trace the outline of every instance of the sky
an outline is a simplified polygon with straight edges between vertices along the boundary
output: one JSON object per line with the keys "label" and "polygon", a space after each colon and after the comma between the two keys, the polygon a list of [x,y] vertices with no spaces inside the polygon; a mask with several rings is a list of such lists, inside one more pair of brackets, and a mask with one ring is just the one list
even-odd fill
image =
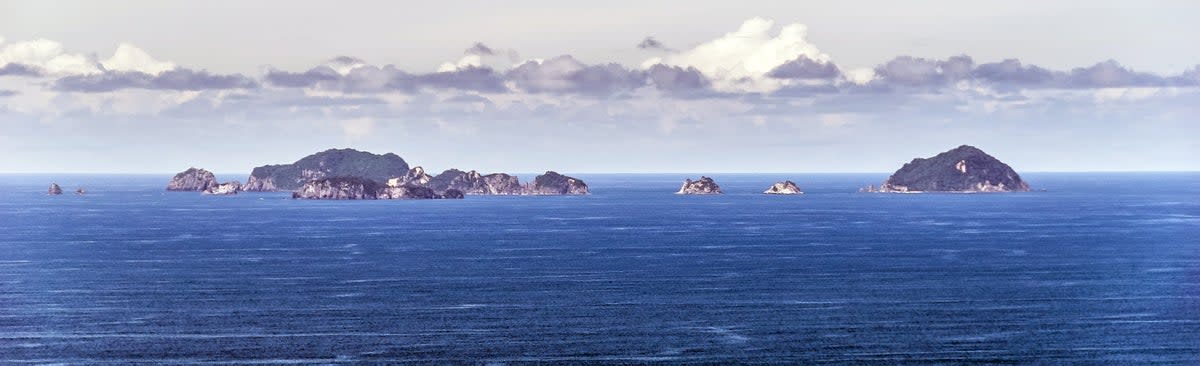
{"label": "sky", "polygon": [[1023,171],[1200,171],[1200,51],[1200,3],[1189,1],[1095,2],[973,1],[845,1],[833,3],[758,1],[517,1],[505,3],[451,0],[432,3],[349,1],[105,1],[0,1],[0,172],[168,173],[196,166],[219,172],[248,172],[257,165],[287,163],[321,150],[347,147],[379,153],[393,152],[433,172],[453,168],[495,172],[889,172],[915,157],[927,157],[963,144],[974,145]]}

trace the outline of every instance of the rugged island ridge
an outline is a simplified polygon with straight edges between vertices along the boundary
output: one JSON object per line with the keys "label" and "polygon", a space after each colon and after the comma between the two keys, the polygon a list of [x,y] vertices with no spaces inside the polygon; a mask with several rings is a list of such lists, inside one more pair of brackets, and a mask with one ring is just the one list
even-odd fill
{"label": "rugged island ridge", "polygon": [[698,180],[693,182],[690,178],[686,180],[676,194],[695,195],[702,195],[723,194],[721,189],[712,178],[703,176]]}
{"label": "rugged island ridge", "polygon": [[803,194],[800,188],[792,181],[788,180],[783,182],[777,182],[762,193],[766,194],[789,195]]}
{"label": "rugged island ridge", "polygon": [[352,149],[330,149],[307,156],[291,164],[267,165],[254,168],[243,189],[247,191],[265,191],[296,190],[308,182],[326,178],[343,177],[359,177],[385,183],[389,178],[403,176],[409,172],[409,165],[400,157],[392,153],[378,155]]}
{"label": "rugged island ridge", "polygon": [[204,191],[218,184],[214,174],[204,169],[199,169],[192,167],[175,175],[167,184],[166,190],[171,191]]}
{"label": "rugged island ridge", "polygon": [[917,158],[901,167],[877,188],[872,186],[861,190],[868,192],[902,193],[909,192],[1025,192],[1031,189],[1011,167],[977,148],[967,145],[963,145],[956,148],[939,154],[930,158]]}

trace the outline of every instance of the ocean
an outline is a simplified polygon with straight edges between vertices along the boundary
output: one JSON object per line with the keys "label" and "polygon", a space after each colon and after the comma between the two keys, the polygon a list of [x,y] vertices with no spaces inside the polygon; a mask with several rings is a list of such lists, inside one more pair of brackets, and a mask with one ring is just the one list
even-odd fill
{"label": "ocean", "polygon": [[[469,196],[462,200],[388,201],[292,201],[288,193],[247,193],[227,197],[163,191],[169,175],[0,175],[0,363],[168,364],[211,363],[331,364],[346,363],[735,363],[1200,363],[1200,173],[1030,173],[1023,176],[1038,192],[1003,194],[859,194],[856,188],[883,181],[887,174],[711,174],[727,193],[721,196],[673,196],[686,175],[581,175],[594,194],[580,197]],[[759,192],[784,178],[797,182],[807,195],[767,196]],[[47,197],[45,190],[55,180],[67,194]],[[81,185],[90,192],[80,197],[70,193]]]}

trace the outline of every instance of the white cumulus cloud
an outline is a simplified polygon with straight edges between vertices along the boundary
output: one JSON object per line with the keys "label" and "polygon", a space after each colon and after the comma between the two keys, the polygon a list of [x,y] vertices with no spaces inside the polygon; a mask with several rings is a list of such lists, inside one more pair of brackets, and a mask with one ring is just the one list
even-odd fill
{"label": "white cumulus cloud", "polygon": [[0,66],[12,63],[38,67],[46,72],[53,74],[92,74],[101,72],[100,64],[92,58],[84,55],[66,53],[61,43],[45,39],[17,42],[4,45],[0,50]]}
{"label": "white cumulus cloud", "polygon": [[101,62],[105,69],[116,71],[133,71],[156,75],[160,73],[174,69],[177,67],[174,63],[167,61],[161,61],[154,58],[143,50],[133,45],[126,43],[121,43],[110,58]]}
{"label": "white cumulus cloud", "polygon": [[716,90],[735,92],[740,91],[763,92],[773,91],[784,85],[784,81],[768,77],[768,73],[783,64],[803,56],[821,63],[830,63],[830,58],[807,40],[807,27],[802,24],[789,24],[782,27],[777,34],[770,33],[775,27],[775,21],[757,17],[745,21],[738,30],[686,50],[660,58],[653,58],[643,63],[644,68],[659,63],[677,66],[691,66],[699,70],[713,81],[713,86]]}

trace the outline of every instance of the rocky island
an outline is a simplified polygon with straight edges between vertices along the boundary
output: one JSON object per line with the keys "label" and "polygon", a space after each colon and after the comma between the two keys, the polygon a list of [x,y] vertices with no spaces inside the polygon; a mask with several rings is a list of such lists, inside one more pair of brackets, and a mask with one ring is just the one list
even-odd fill
{"label": "rocky island", "polygon": [[405,176],[409,171],[409,165],[400,157],[392,153],[378,155],[352,149],[329,149],[305,157],[291,164],[267,165],[254,168],[242,190],[249,191],[264,191],[297,190],[309,182],[327,178],[344,177],[358,177],[378,182],[387,182],[389,178]]}
{"label": "rocky island", "polygon": [[586,195],[590,193],[587,184],[581,180],[573,177],[563,175],[553,171],[548,171],[543,174],[536,177],[531,185],[526,188],[526,194],[539,195]]}
{"label": "rocky island", "polygon": [[[223,195],[236,194],[243,189],[240,182],[234,181],[223,183],[219,183],[213,173],[204,169],[200,169],[192,167],[175,175],[168,183],[166,189],[168,191],[198,191],[206,195]],[[82,189],[76,193],[82,195]]]}
{"label": "rocky island", "polygon": [[213,173],[203,169],[198,169],[193,167],[175,175],[167,184],[166,190],[171,191],[204,191],[218,184]]}
{"label": "rocky island", "polygon": [[783,182],[777,182],[762,193],[766,194],[789,195],[803,194],[800,188],[792,181],[788,180]]}
{"label": "rocky island", "polygon": [[49,195],[59,195],[63,194],[63,191],[60,186],[56,183],[52,183],[49,187],[47,193]]}
{"label": "rocky island", "polygon": [[703,176],[698,180],[693,182],[690,178],[686,180],[676,194],[695,195],[702,195],[723,194],[719,186],[709,177]]}
{"label": "rocky island", "polygon": [[939,154],[930,158],[917,158],[901,167],[877,188],[873,186],[861,189],[865,192],[900,193],[931,192],[1026,192],[1031,189],[1011,167],[977,148],[967,145],[963,145],[956,148]]}

